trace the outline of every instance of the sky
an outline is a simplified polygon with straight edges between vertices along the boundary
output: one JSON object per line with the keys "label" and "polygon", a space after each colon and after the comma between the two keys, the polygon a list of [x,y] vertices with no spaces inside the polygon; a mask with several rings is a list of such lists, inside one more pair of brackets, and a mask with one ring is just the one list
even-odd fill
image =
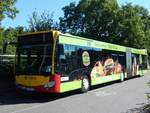
{"label": "sky", "polygon": [[[59,17],[63,17],[63,13],[62,9],[64,6],[69,5],[70,2],[74,2],[75,1],[77,3],[80,1],[78,0],[18,0],[15,6],[16,6],[19,11],[19,12],[14,20],[8,19],[10,18],[5,18],[2,22],[2,26],[6,28],[11,27],[23,26],[28,27],[28,22],[29,18],[31,15],[33,11],[43,12],[44,11],[54,12],[54,20],[58,20]],[[133,3],[133,5],[139,5],[144,7],[148,9],[150,13],[150,0],[117,0],[119,4],[120,5],[121,5],[125,4],[129,2]]]}

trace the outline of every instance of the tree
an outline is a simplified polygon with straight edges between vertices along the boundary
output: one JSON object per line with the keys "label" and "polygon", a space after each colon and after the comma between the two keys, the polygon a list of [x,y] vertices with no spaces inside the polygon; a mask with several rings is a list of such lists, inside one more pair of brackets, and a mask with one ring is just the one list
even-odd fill
{"label": "tree", "polygon": [[1,0],[0,3],[0,28],[1,26],[1,22],[6,16],[12,19],[14,19],[15,18],[17,13],[18,13],[18,11],[15,6],[14,6],[17,1],[18,0]]}
{"label": "tree", "polygon": [[46,11],[42,12],[44,13],[38,14],[38,12],[34,11],[29,19],[28,24],[29,22],[29,30],[30,32],[45,31],[53,29],[57,29],[58,28],[58,24],[56,23],[54,23],[53,18],[53,13],[49,14],[49,12],[44,12]]}
{"label": "tree", "polygon": [[71,33],[72,34],[84,36],[89,38],[93,37],[92,38],[99,40],[107,41],[111,41],[107,38],[110,37],[114,34],[112,29],[115,22],[115,19],[116,13],[118,9],[119,8],[117,3],[116,0],[80,0],[80,1],[76,6],[76,3],[75,2],[71,3],[70,4],[69,6],[65,6],[63,9],[64,13],[64,17],[61,17],[60,20],[60,27],[62,31],[66,32],[66,31]]}
{"label": "tree", "polygon": [[64,7],[63,9],[64,13],[64,17],[60,17],[60,29],[64,32],[68,32],[72,34],[103,41],[114,43],[131,47],[140,48],[146,48],[150,53],[150,46],[149,48],[150,42],[150,16],[147,10],[147,9],[137,5],[132,5],[131,3],[127,3],[127,4],[120,7],[118,5],[116,0],[80,0],[78,4],[74,2],[70,3],[70,5]]}
{"label": "tree", "polygon": [[[4,37],[2,41],[3,46],[5,43],[16,42],[17,42],[17,37],[18,35],[23,33],[27,31],[24,30],[24,27],[20,26],[19,26],[15,28],[10,27],[4,30],[3,33],[3,37]],[[16,45],[8,45],[7,50],[6,48],[6,53],[9,54],[15,54],[16,47],[14,46]]]}
{"label": "tree", "polygon": [[2,53],[2,46],[3,34],[2,35],[3,30],[4,29],[0,28],[0,53]]}
{"label": "tree", "polygon": [[147,43],[145,39],[147,36],[146,32],[149,30],[147,24],[149,24],[148,20],[147,20],[149,16],[148,13],[148,11],[142,7],[138,6],[139,5],[134,6],[130,3],[127,4],[121,7],[117,14],[117,20],[118,22],[116,28],[119,35],[118,36],[117,40],[114,42],[119,42],[123,45],[125,45],[131,47],[142,48],[146,48],[146,43]]}
{"label": "tree", "polygon": [[3,29],[1,25],[1,22],[6,16],[12,19],[14,19],[15,18],[17,13],[18,13],[18,11],[15,6],[14,6],[17,1],[18,0],[0,0],[0,52],[1,54],[2,50],[3,41],[5,37],[3,37]]}

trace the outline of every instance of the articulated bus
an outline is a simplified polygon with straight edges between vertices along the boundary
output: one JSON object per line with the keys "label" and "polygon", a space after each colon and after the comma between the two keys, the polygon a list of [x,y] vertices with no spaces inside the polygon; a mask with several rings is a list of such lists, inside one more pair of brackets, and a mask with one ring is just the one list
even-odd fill
{"label": "articulated bus", "polygon": [[146,72],[147,68],[147,51],[144,49],[137,49],[118,45],[84,38],[83,37],[73,36],[68,34],[64,34],[57,31],[44,31],[46,32],[41,32],[25,34],[18,36],[18,40],[16,52],[15,67],[15,73],[16,85],[20,88],[28,91],[32,91],[52,93],[61,93],[73,90],[79,89],[83,92],[87,92],[91,86],[109,82],[114,81],[124,81],[124,79],[129,78],[135,76],[141,76]]}

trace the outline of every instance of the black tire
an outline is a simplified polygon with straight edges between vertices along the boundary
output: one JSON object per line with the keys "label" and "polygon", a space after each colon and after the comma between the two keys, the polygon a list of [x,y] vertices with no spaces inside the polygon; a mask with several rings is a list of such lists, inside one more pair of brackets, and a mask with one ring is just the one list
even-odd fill
{"label": "black tire", "polygon": [[84,94],[85,93],[89,90],[90,86],[89,78],[87,76],[83,76],[81,84],[81,90]]}

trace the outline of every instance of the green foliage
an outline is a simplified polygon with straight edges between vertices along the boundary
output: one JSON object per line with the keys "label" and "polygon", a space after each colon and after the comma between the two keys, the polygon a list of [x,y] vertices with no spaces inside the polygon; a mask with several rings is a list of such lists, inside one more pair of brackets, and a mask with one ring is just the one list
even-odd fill
{"label": "green foliage", "polygon": [[15,18],[17,13],[18,13],[18,11],[15,6],[14,6],[17,1],[18,0],[0,0],[0,53],[2,53],[2,50],[3,42],[5,39],[5,33],[6,35],[5,31],[3,31],[1,24],[1,22],[6,16],[12,19],[14,19]]}
{"label": "green foliage", "polygon": [[[24,27],[19,26],[15,28],[10,27],[4,30],[3,34],[2,45],[4,45],[4,43],[9,42],[16,42],[17,40],[17,35],[21,34],[25,32]],[[8,45],[6,52],[6,54],[15,54],[15,49],[16,49],[15,45]]]}
{"label": "green foliage", "polygon": [[98,40],[109,41],[111,40],[106,39],[112,35],[112,28],[113,24],[115,21],[116,12],[118,8],[118,4],[117,4],[116,0],[80,0],[79,4],[76,5],[76,3],[70,3],[70,5],[63,8],[64,13],[64,17],[62,18],[60,18],[60,28],[64,31],[70,32],[72,34],[84,36],[91,38],[91,37]]}
{"label": "green foliage", "polygon": [[150,16],[147,10],[147,9],[144,8],[140,6],[136,5],[135,6],[130,3],[126,3],[128,4],[119,7],[116,0],[80,0],[78,4],[74,2],[70,3],[70,5],[64,7],[63,9],[64,13],[64,17],[60,17],[60,29],[64,32],[68,32],[75,35],[84,36],[88,38],[114,43],[131,47],[141,48],[145,48],[148,49],[149,54],[150,52],[150,46],[149,48],[150,42]]}
{"label": "green foliage", "polygon": [[3,30],[4,29],[0,28],[0,53],[2,53],[2,41],[3,35],[2,34]]}
{"label": "green foliage", "polygon": [[17,13],[18,13],[18,11],[15,6],[14,6],[17,1],[18,0],[1,0],[0,3],[0,21],[1,23],[2,19],[4,19],[6,16],[12,19],[14,19],[15,18]]}
{"label": "green foliage", "polygon": [[[17,34],[17,30],[13,28],[9,27],[11,28],[6,29],[3,34],[4,38],[3,39],[3,44],[7,42],[10,42],[16,40]],[[14,54],[15,52],[15,47],[10,45],[8,45],[7,50],[7,54]]]}
{"label": "green foliage", "polygon": [[[147,27],[146,29],[145,26],[147,24],[146,19],[147,21],[148,14],[147,10],[146,10],[143,8],[139,6],[133,6],[130,4],[126,4],[125,6],[121,6],[123,7],[118,11],[117,16],[118,14],[118,20],[117,20],[118,22],[116,28],[118,29],[118,33],[121,35],[117,38],[119,38],[119,42],[124,45],[132,47],[141,48],[145,48],[144,45],[145,47],[145,43],[146,39],[145,41],[146,36],[145,31],[147,31]],[[145,21],[146,23],[144,23]]]}
{"label": "green foliage", "polygon": [[49,12],[45,12],[45,10],[43,13],[39,14],[38,12],[34,11],[29,19],[28,24],[29,22],[29,30],[28,28],[29,32],[30,32],[45,31],[53,29],[56,29],[58,24],[56,22],[54,25],[53,17],[53,13],[49,14]]}

